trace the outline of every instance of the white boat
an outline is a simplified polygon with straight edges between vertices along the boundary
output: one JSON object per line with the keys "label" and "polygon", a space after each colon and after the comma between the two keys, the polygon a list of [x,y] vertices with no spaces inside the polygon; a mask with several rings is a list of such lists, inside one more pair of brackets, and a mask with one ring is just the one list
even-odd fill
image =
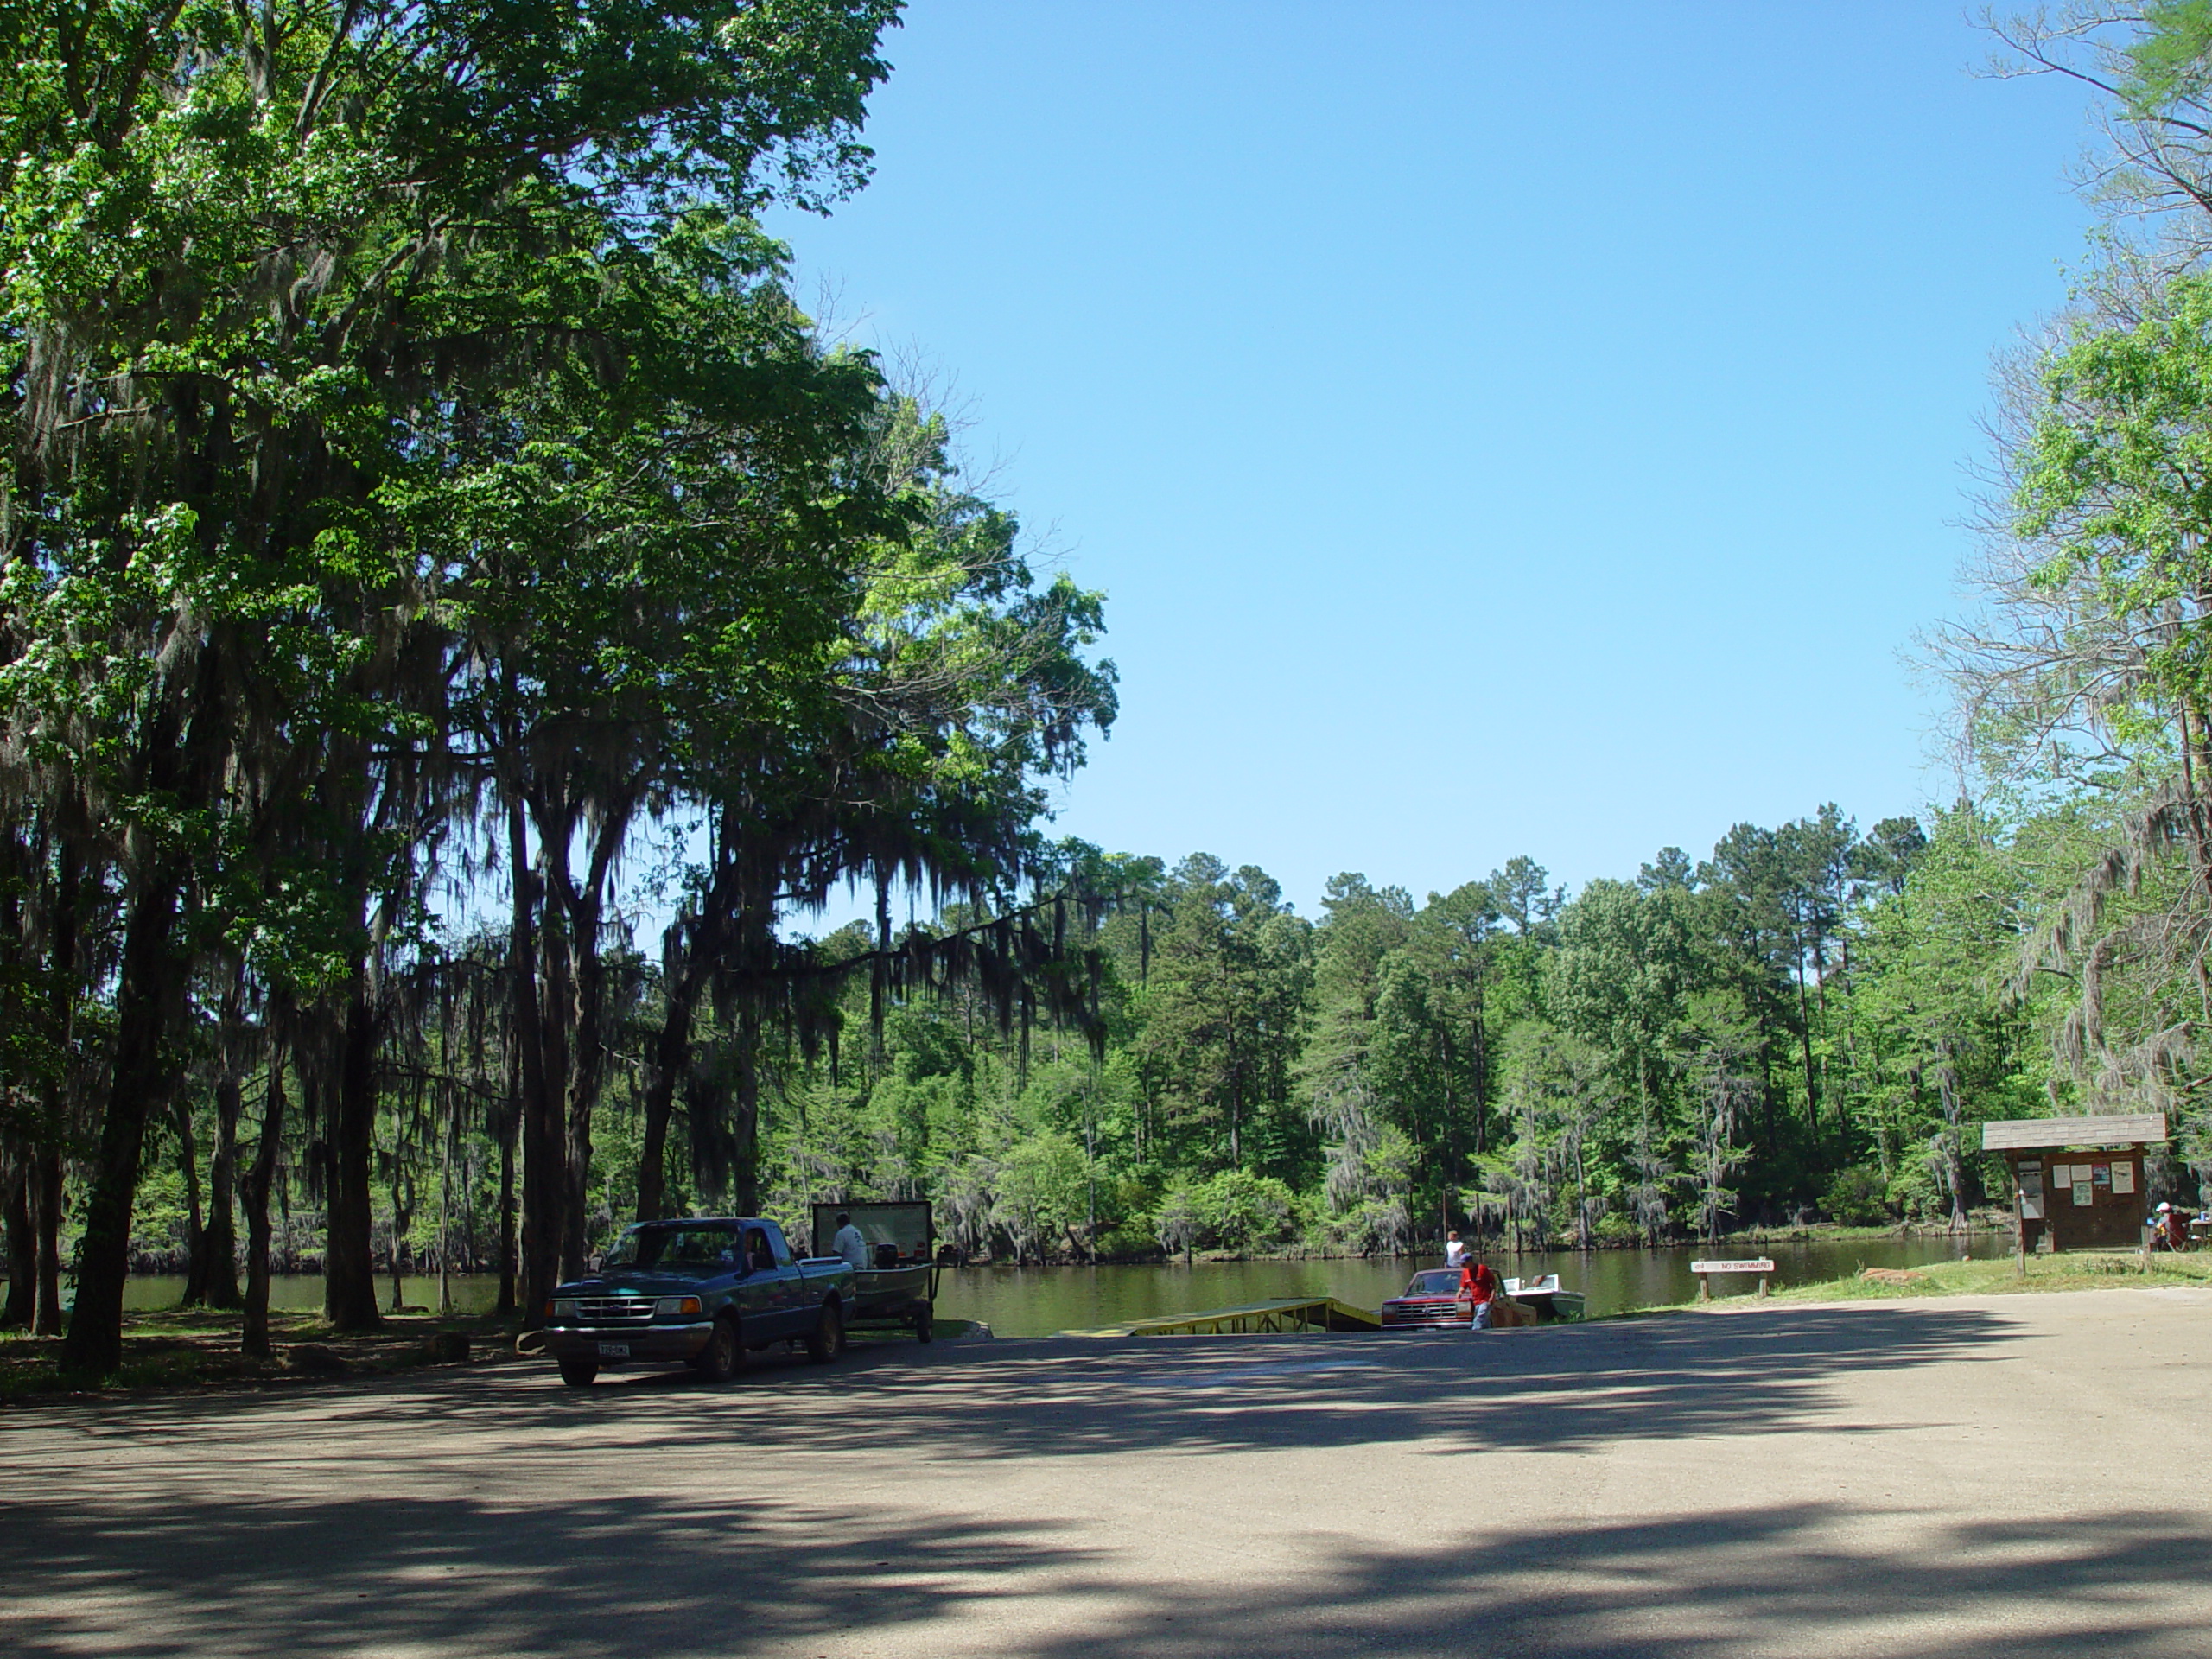
{"label": "white boat", "polygon": [[1536,1309],[1541,1322],[1576,1322],[1585,1318],[1585,1300],[1583,1293],[1562,1289],[1557,1274],[1525,1279],[1510,1276],[1503,1281],[1504,1291],[1510,1299]]}

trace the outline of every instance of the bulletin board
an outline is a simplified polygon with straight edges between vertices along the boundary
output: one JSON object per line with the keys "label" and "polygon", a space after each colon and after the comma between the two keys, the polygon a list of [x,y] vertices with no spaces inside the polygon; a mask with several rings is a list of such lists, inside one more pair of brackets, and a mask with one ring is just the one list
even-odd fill
{"label": "bulletin board", "polygon": [[2048,1239],[2053,1250],[2140,1247],[2145,1210],[2143,1196],[2142,1154],[2136,1152],[2046,1150],[2010,1153],[2006,1158],[2013,1171],[2025,1248],[2034,1249],[2038,1239]]}

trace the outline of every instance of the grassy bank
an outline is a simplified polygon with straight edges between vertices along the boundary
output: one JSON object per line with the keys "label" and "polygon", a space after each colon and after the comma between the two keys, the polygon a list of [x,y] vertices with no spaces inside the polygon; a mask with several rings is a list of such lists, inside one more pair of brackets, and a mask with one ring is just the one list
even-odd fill
{"label": "grassy bank", "polygon": [[[0,1338],[0,1408],[49,1398],[274,1388],[337,1379],[367,1380],[430,1366],[524,1364],[551,1373],[550,1362],[514,1354],[519,1320],[484,1316],[386,1315],[385,1327],[375,1332],[341,1336],[333,1333],[317,1314],[271,1313],[271,1357],[253,1359],[239,1351],[240,1324],[238,1314],[196,1309],[137,1313],[125,1319],[123,1364],[114,1373],[97,1379],[64,1373],[59,1367],[60,1340],[15,1335]],[[989,1333],[976,1321],[945,1319],[934,1324],[938,1341],[957,1341]],[[914,1340],[908,1332],[868,1330],[849,1333],[855,1346]]]}
{"label": "grassy bank", "polygon": [[[2139,1253],[2124,1253],[2030,1256],[2023,1275],[2017,1256],[1942,1262],[1908,1270],[1878,1270],[1874,1276],[1852,1276],[1791,1286],[1776,1291],[1769,1300],[1776,1304],[1980,1294],[2009,1294],[2104,1288],[2138,1288],[2163,1286],[2212,1287],[2212,1253],[2153,1255],[2147,1273]],[[1725,1300],[1739,1305],[1746,1297],[1732,1289]]]}

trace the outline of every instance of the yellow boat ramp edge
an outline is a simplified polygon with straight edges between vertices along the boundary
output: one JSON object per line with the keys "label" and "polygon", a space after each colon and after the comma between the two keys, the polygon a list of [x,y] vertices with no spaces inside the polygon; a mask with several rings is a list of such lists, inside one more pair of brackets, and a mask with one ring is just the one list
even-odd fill
{"label": "yellow boat ramp edge", "polygon": [[1376,1331],[1382,1327],[1378,1314],[1327,1297],[1278,1299],[1236,1307],[1140,1320],[1096,1330],[1061,1332],[1062,1336],[1111,1337],[1137,1335],[1150,1336]]}

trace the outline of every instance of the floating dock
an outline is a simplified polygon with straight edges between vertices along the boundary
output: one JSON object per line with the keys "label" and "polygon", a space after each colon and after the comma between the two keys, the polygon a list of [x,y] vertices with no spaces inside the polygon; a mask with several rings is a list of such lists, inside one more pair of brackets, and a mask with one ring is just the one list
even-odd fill
{"label": "floating dock", "polygon": [[1327,1297],[1278,1299],[1236,1307],[1139,1320],[1096,1330],[1064,1332],[1059,1334],[1080,1336],[1157,1336],[1380,1331],[1379,1314]]}

